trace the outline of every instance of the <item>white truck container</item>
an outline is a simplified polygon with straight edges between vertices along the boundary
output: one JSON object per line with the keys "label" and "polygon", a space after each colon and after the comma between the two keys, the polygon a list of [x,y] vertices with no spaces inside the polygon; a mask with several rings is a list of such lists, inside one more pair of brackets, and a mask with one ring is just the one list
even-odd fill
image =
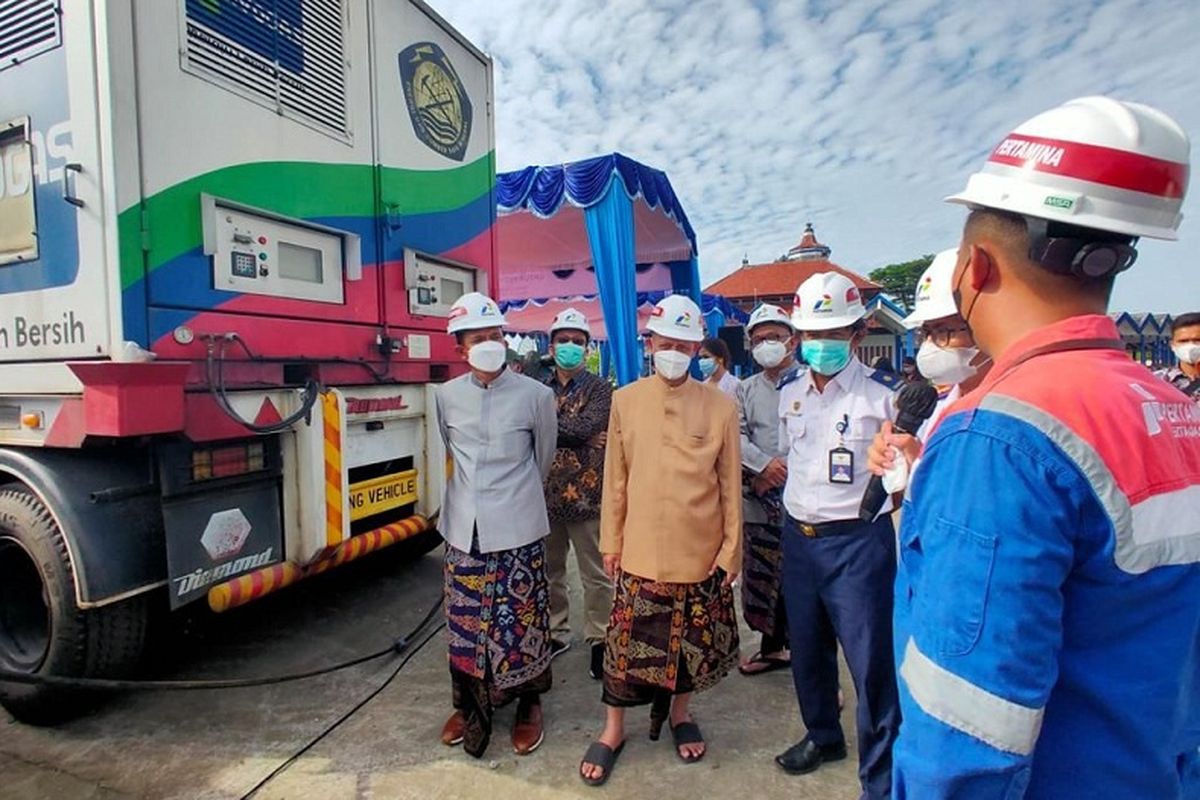
{"label": "white truck container", "polygon": [[[432,545],[446,456],[431,416],[430,387],[464,368],[444,327],[450,304],[466,291],[495,291],[495,173],[491,61],[418,0],[0,0],[0,670],[71,676],[120,676],[138,663],[152,607],[204,601],[221,612],[385,546],[416,537],[421,547]],[[20,719],[45,723],[73,711],[70,694],[0,682],[0,702]]]}

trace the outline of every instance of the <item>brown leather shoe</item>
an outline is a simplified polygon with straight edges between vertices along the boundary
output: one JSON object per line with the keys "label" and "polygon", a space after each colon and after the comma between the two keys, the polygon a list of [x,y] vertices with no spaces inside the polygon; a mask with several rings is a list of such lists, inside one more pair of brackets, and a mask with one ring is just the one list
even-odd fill
{"label": "brown leather shoe", "polygon": [[512,730],[512,742],[516,755],[528,755],[538,748],[544,740],[543,713],[540,703],[521,703],[518,707]]}
{"label": "brown leather shoe", "polygon": [[451,746],[455,746],[461,744],[464,738],[465,720],[461,712],[456,710],[447,720],[441,732],[441,741],[444,745]]}

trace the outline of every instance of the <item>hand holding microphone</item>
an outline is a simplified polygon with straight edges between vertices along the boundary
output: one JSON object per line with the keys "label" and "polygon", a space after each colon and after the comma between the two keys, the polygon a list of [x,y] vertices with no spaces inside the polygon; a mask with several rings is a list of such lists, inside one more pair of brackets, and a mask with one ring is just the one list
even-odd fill
{"label": "hand holding microphone", "polygon": [[[938,400],[936,388],[926,383],[907,384],[900,391],[897,400],[897,418],[893,428],[895,433],[913,435],[932,414]],[[869,481],[860,506],[859,518],[870,523],[875,519],[890,493],[881,475],[875,474]],[[873,472],[877,465],[887,471],[887,444],[885,436],[884,453],[873,453],[869,462]],[[888,483],[894,486],[897,479],[907,480],[907,463],[900,459],[895,460],[902,464],[903,477],[893,472]],[[898,465],[892,464],[893,469]]]}

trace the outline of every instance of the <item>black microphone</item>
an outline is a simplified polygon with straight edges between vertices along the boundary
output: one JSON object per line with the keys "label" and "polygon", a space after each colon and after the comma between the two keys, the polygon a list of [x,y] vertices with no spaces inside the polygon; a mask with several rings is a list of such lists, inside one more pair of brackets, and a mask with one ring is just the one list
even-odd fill
{"label": "black microphone", "polygon": [[[899,392],[896,403],[898,413],[893,427],[897,433],[915,435],[923,423],[930,418],[938,401],[938,391],[931,385],[925,382],[907,384]],[[881,476],[873,475],[869,481],[860,504],[859,517],[864,522],[874,521],[887,497]]]}

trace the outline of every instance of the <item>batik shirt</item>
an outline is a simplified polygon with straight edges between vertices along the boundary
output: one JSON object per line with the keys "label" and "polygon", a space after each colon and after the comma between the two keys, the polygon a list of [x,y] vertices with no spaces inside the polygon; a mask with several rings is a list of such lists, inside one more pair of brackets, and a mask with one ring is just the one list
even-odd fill
{"label": "batik shirt", "polygon": [[557,449],[545,487],[548,513],[551,521],[568,522],[599,518],[605,449],[591,446],[590,441],[596,435],[607,431],[612,397],[612,386],[605,380],[584,370],[563,385],[553,370],[546,383],[555,393],[558,416]]}
{"label": "batik shirt", "polygon": [[[1200,404],[1200,382],[1189,377],[1178,367],[1158,371],[1155,374],[1185,393],[1192,399]],[[1192,386],[1191,392],[1186,391]]]}

